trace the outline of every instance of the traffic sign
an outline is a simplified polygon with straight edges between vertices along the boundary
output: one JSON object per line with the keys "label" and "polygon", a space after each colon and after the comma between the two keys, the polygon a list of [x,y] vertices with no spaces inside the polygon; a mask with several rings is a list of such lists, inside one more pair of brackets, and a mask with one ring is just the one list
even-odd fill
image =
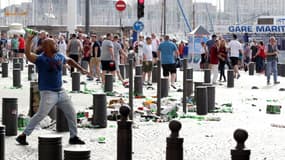
{"label": "traffic sign", "polygon": [[133,28],[136,32],[140,32],[144,29],[144,25],[143,22],[139,21],[136,21],[133,26]]}
{"label": "traffic sign", "polygon": [[125,1],[121,0],[120,0],[116,2],[115,6],[117,10],[121,12],[125,10],[126,9],[126,5]]}

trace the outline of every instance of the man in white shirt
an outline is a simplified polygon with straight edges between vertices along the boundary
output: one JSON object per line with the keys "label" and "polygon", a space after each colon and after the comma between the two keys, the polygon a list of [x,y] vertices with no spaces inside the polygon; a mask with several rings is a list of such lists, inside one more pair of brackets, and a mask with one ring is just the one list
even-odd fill
{"label": "man in white shirt", "polygon": [[58,43],[58,48],[59,52],[63,54],[64,55],[66,55],[67,46],[65,40],[65,38],[61,35],[60,35]]}
{"label": "man in white shirt", "polygon": [[147,85],[151,85],[150,80],[150,79],[152,72],[152,66],[153,66],[152,62],[153,58],[152,51],[152,41],[150,37],[147,37],[146,40],[146,42],[144,46],[143,47],[143,67],[142,65],[143,73],[143,81],[145,81],[146,74],[147,74],[147,78],[148,78],[146,83]]}
{"label": "man in white shirt", "polygon": [[158,57],[157,53],[160,42],[156,37],[157,36],[153,33],[151,34],[152,46],[152,51],[153,59],[153,63],[156,64]]}
{"label": "man in white shirt", "polygon": [[238,79],[240,77],[239,70],[238,66],[239,54],[242,53],[242,47],[241,43],[237,40],[237,37],[234,33],[233,36],[233,40],[230,41],[228,45],[228,47],[230,51],[230,58],[232,66],[234,69],[235,77]]}

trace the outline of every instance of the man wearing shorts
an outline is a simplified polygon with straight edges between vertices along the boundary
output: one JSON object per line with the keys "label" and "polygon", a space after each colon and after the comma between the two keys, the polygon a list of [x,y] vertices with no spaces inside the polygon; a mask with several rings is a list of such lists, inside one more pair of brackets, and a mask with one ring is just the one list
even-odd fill
{"label": "man wearing shorts", "polygon": [[178,49],[177,48],[175,44],[169,40],[169,36],[167,35],[166,35],[164,40],[165,41],[161,43],[158,48],[158,57],[160,57],[163,70],[163,76],[169,78],[169,72],[171,75],[170,81],[171,83],[171,87],[174,89],[176,89],[175,85],[174,85],[176,77],[176,68],[175,57],[178,57],[179,55]]}
{"label": "man wearing shorts", "polygon": [[13,56],[15,57],[19,57],[18,53],[19,49],[19,46],[18,35],[14,35],[11,41],[11,48],[13,52]]}
{"label": "man wearing shorts", "polygon": [[153,59],[153,63],[156,64],[158,57],[158,53],[157,55],[159,45],[160,43],[158,39],[157,39],[155,34],[153,33],[151,34],[152,44],[152,49]]}
{"label": "man wearing shorts", "polygon": [[[90,69],[92,76],[96,75],[94,76],[98,79],[95,81],[100,81],[100,63],[101,65],[100,61],[101,51],[101,46],[99,42],[98,40],[97,42],[97,36],[95,34],[91,36],[92,38],[92,43],[93,41],[91,52],[91,60],[90,64],[91,70]],[[94,70],[95,67],[95,72]]]}
{"label": "man wearing shorts", "polygon": [[233,40],[230,41],[228,45],[230,52],[230,58],[233,69],[234,67],[234,71],[235,75],[234,76],[238,79],[240,76],[239,72],[238,63],[240,53],[242,53],[242,47],[241,43],[237,40],[237,37],[234,33],[233,35]]}
{"label": "man wearing shorts", "polygon": [[[147,37],[146,40],[146,42],[143,47],[143,63],[142,67],[143,71],[143,80],[147,85],[151,85],[150,80],[150,79],[152,72],[152,66],[153,66],[152,62],[153,58],[152,51],[152,41],[150,37]],[[146,78],[145,78],[146,76],[147,74],[147,82],[145,82]]]}
{"label": "man wearing shorts", "polygon": [[122,46],[119,42],[119,37],[116,35],[115,34],[113,41],[114,49],[115,63],[116,73],[119,80],[123,83],[124,83],[124,80],[121,75],[120,72],[119,66],[120,62],[120,52],[122,56],[127,57],[127,56],[124,52],[122,48]]}
{"label": "man wearing shorts", "polygon": [[102,71],[102,82],[104,86],[105,80],[105,75],[107,72],[111,72],[113,75],[115,70],[116,70],[115,65],[114,47],[112,40],[113,40],[113,34],[111,33],[107,33],[106,38],[102,43],[102,53],[100,59],[101,59]]}

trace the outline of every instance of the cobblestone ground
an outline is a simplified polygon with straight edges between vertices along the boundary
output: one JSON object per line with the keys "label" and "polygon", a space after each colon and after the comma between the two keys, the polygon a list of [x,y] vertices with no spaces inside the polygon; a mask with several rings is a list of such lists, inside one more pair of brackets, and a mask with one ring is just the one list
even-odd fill
{"label": "cobblestone ground", "polygon": [[[251,160],[280,160],[285,159],[285,146],[282,140],[285,139],[285,128],[272,127],[271,124],[285,125],[284,116],[284,106],[279,115],[266,114],[266,108],[267,100],[278,99],[280,105],[284,105],[285,99],[284,93],[278,90],[284,86],[285,79],[280,77],[281,84],[277,85],[266,86],[266,81],[265,76],[260,74],[253,76],[249,76],[248,73],[242,72],[241,78],[235,81],[235,88],[227,90],[225,82],[221,85],[216,86],[216,100],[217,106],[226,103],[232,103],[233,107],[233,113],[220,113],[210,114],[207,116],[217,116],[221,118],[220,122],[202,121],[198,121],[195,119],[179,119],[182,123],[182,129],[179,135],[184,138],[184,159],[201,160],[230,160],[230,149],[235,148],[235,143],[233,139],[233,131],[238,128],[246,129],[249,133],[249,137],[245,144],[251,151]],[[141,122],[135,118],[136,126],[133,130],[133,159],[138,160],[165,160],[166,138],[170,133],[167,123]],[[108,127],[105,129],[95,129],[79,128],[79,136],[88,143],[84,146],[75,146],[79,148],[85,147],[91,149],[92,160],[112,160],[116,159],[116,133],[117,131],[116,122],[108,121]],[[15,137],[6,137],[6,160],[38,160],[38,136],[48,134],[60,134],[63,138],[63,148],[71,147],[68,144],[69,133],[57,133],[51,129],[36,129],[28,139],[30,146],[22,146],[16,145]],[[29,107],[29,81],[27,81],[27,67],[22,73],[22,81],[23,87],[20,89],[12,89],[12,70],[10,66],[9,78],[0,78],[0,103],[2,104],[2,97],[13,97],[18,98],[18,103],[19,113],[27,114]],[[72,100],[77,111],[82,110],[92,105],[92,95],[88,94],[78,94],[70,93]],[[102,91],[101,85],[94,82],[86,81],[86,76],[81,76],[81,81],[87,82],[87,88],[100,92]],[[114,90],[124,95],[128,95],[128,90],[123,87],[116,81]],[[170,95],[172,98],[181,99],[183,93],[170,89]],[[71,90],[71,80],[69,75],[63,78],[68,82],[63,84],[66,90]],[[201,81],[204,75],[200,72],[194,72],[194,81]],[[177,86],[182,86],[182,72],[179,72]],[[96,140],[100,137],[105,137],[107,142],[101,144]],[[145,95],[155,95],[156,91],[144,90]],[[135,107],[141,106],[142,100],[135,99]],[[254,90],[250,89],[255,85],[260,89]],[[108,97],[109,101],[116,97]],[[2,107],[0,107],[0,113],[2,113]]]}

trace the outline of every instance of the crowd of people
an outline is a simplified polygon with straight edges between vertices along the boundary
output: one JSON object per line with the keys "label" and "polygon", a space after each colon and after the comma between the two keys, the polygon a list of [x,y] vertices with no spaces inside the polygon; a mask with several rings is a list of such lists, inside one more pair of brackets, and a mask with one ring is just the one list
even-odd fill
{"label": "crowd of people", "polygon": [[[265,45],[263,41],[258,41],[254,40],[248,43],[243,43],[237,39],[237,35],[233,34],[231,39],[233,40],[227,41],[221,37],[217,37],[216,35],[212,35],[212,39],[206,42],[201,42],[201,56],[200,67],[201,69],[210,68],[213,74],[212,81],[213,84],[217,84],[218,76],[220,81],[226,82],[225,69],[227,64],[228,69],[234,69],[234,77],[239,80],[240,76],[239,70],[243,69],[248,72],[248,66],[250,62],[255,62],[256,73],[266,73],[267,79],[267,85],[270,85],[270,77],[273,73],[274,84],[278,84],[281,83],[277,80],[278,72],[277,68],[279,49],[278,51],[277,41],[274,37],[270,37],[267,45]],[[220,76],[218,75],[220,72]]]}

